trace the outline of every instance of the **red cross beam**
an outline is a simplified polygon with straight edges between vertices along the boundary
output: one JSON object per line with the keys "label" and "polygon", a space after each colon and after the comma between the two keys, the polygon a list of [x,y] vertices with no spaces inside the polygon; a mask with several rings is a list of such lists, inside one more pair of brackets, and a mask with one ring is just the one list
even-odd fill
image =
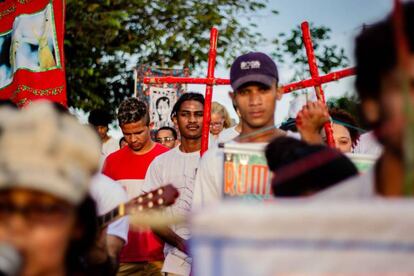
{"label": "red cross beam", "polygon": [[[214,78],[214,69],[216,61],[217,51],[217,43],[218,33],[217,29],[213,27],[211,30],[210,39],[210,50],[208,56],[208,69],[206,78],[180,77],[144,77],[142,81],[146,84],[161,84],[165,83],[170,84],[199,84],[206,85],[205,102],[202,136],[201,156],[208,148],[209,129],[211,114],[211,107],[213,86],[218,85],[230,85],[230,79]],[[322,97],[324,103],[324,95],[321,86],[322,84],[338,80],[355,74],[354,68],[345,69],[320,76],[318,74],[315,57],[313,53],[312,43],[310,36],[309,27],[307,21],[302,23],[302,29],[305,47],[309,48],[311,51],[311,58],[313,55],[313,59],[310,58],[308,49],[307,52],[309,63],[316,68],[316,74],[312,74],[314,69],[311,69],[311,78],[285,85],[281,87],[284,93],[289,93],[298,90],[310,87],[315,87],[317,90],[317,98]],[[327,131],[328,142],[333,140],[332,131]],[[307,34],[306,36],[303,27],[303,26],[306,23],[307,27]],[[332,130],[329,123],[328,127]],[[308,39],[304,40],[307,35]]]}
{"label": "red cross beam", "polygon": [[[314,52],[310,31],[308,22],[304,21],[301,25],[302,32],[304,45],[305,47],[308,60],[309,68],[312,79],[317,79],[319,76],[318,67],[316,63],[316,58]],[[331,122],[324,123],[324,128],[327,138],[327,142],[329,146],[334,147],[335,145],[335,141],[333,137],[333,132]],[[326,104],[324,93],[321,84],[316,84],[314,87],[316,95],[318,100]]]}

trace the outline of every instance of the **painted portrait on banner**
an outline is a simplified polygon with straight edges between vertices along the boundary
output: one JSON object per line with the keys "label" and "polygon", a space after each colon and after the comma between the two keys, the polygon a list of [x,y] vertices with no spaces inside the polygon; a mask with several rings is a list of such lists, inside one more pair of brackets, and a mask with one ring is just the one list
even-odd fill
{"label": "painted portrait on banner", "polygon": [[160,83],[148,85],[143,83],[143,77],[163,77],[167,76],[182,77],[189,77],[189,69],[173,69],[153,67],[142,65],[135,69],[135,90],[134,95],[142,100],[146,101],[149,107],[150,117],[150,126],[152,130],[156,130],[161,127],[166,126],[174,127],[174,125],[170,118],[171,111],[176,101],[182,94],[186,92],[187,86],[184,84],[166,84]]}
{"label": "painted portrait on banner", "polygon": [[37,99],[46,99],[66,106],[67,102],[66,93],[66,82],[63,51],[64,31],[64,20],[65,2],[61,0],[44,0],[28,1],[5,0],[0,2],[0,99],[8,99],[22,107]]}
{"label": "painted portrait on banner", "polygon": [[13,71],[10,59],[10,53],[11,39],[12,35],[10,31],[3,34],[0,34],[0,88],[8,85],[12,82],[13,78]]}
{"label": "painted portrait on banner", "polygon": [[59,60],[57,56],[57,44],[54,33],[54,25],[51,7],[49,3],[44,10],[33,14],[23,14],[17,17],[14,21],[10,51],[10,58],[13,69],[13,73],[22,68],[37,72],[50,70],[56,68],[59,64]]}
{"label": "painted portrait on banner", "polygon": [[149,93],[150,102],[149,106],[150,118],[151,123],[154,129],[157,129],[164,126],[169,126],[173,127],[174,125],[170,118],[170,116],[173,106],[177,100],[177,90],[173,88],[150,87],[150,95]]}

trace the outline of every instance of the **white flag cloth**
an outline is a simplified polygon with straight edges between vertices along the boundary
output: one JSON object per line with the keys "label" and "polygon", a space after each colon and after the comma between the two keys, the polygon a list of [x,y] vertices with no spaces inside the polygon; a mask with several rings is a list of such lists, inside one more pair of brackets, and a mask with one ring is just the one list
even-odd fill
{"label": "white flag cloth", "polygon": [[279,200],[275,202],[252,204],[236,202],[227,202],[205,209],[193,216],[192,223],[192,251],[194,264],[193,271],[197,276],[244,275],[266,276],[275,275],[386,275],[397,273],[402,276],[414,272],[414,200],[388,200],[374,199],[365,201],[325,202],[302,200]]}

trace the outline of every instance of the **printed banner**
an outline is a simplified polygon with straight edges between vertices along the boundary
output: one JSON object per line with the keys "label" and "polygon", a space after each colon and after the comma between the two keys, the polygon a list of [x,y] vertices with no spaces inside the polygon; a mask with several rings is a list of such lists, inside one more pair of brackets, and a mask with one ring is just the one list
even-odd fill
{"label": "printed banner", "polygon": [[193,274],[200,276],[219,276],[236,275],[240,276],[311,275],[325,276],[386,275],[414,275],[414,237],[412,233],[414,226],[414,203],[413,199],[401,200],[364,200],[328,202],[305,200],[278,200],[277,202],[256,204],[230,201],[199,210],[192,218],[192,232],[191,250],[193,257]]}
{"label": "printed banner", "polygon": [[23,106],[34,100],[43,98],[66,105],[66,90],[63,47],[64,31],[64,0],[5,0],[0,3],[0,99],[10,99],[18,105]]}
{"label": "printed banner", "polygon": [[243,144],[239,143],[226,143],[224,147],[224,176],[223,195],[225,198],[234,197],[250,200],[260,201],[271,198],[271,173],[268,167],[264,153],[265,144],[257,144],[247,143]]}
{"label": "printed banner", "polygon": [[135,69],[136,77],[136,87],[135,96],[147,102],[149,106],[151,126],[151,129],[157,129],[164,126],[169,126],[173,127],[174,125],[170,118],[171,111],[176,101],[187,89],[187,85],[177,84],[155,84],[147,85],[142,82],[143,77],[161,77],[165,76],[184,77],[189,77],[189,69],[169,69],[155,68],[143,65]]}

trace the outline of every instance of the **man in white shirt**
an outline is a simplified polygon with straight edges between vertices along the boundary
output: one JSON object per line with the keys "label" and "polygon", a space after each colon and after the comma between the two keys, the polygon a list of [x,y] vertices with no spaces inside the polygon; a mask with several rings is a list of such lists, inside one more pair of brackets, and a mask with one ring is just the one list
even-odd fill
{"label": "man in white shirt", "polygon": [[[399,61],[395,43],[394,24],[392,15],[362,31],[356,40],[356,57],[357,67],[356,86],[365,119],[373,129],[383,147],[383,151],[379,159],[371,171],[342,183],[316,196],[320,198],[364,198],[376,196],[393,197],[398,197],[405,194],[409,194],[414,185],[413,176],[414,168],[413,164],[406,161],[414,156],[413,136],[409,137],[404,136],[409,133],[414,135],[412,115],[414,111],[414,2],[409,2],[403,5],[404,31],[408,43],[407,48],[408,50],[404,65]],[[408,91],[404,91],[405,84]]]}
{"label": "man in white shirt", "polygon": [[[202,127],[203,121],[204,99],[202,95],[197,93],[184,93],[178,100],[174,106],[171,115],[172,119],[179,129],[181,136],[181,141],[180,145],[163,154],[156,157],[149,167],[145,178],[145,182],[143,190],[147,192],[167,184],[172,184],[179,190],[180,195],[176,203],[172,206],[167,208],[165,211],[173,216],[187,216],[191,210],[193,190],[200,157]],[[153,231],[166,242],[165,249],[165,259],[162,271],[169,275],[178,275],[189,276],[191,269],[191,259],[187,254],[186,240],[190,237],[188,226],[184,225],[173,225],[169,228]]]}
{"label": "man in white shirt", "polygon": [[[276,101],[280,100],[282,96],[282,92],[278,87],[278,73],[276,65],[270,57],[263,53],[257,52],[251,52],[237,58],[232,65],[230,75],[230,81],[234,92],[233,97],[234,103],[238,110],[242,126],[240,135],[233,141],[241,143],[261,143],[264,145],[276,137],[289,135],[296,136],[292,133],[283,131],[274,127],[275,123],[274,118],[276,107]],[[196,180],[193,201],[194,207],[198,207],[217,202],[223,197],[223,165],[224,155],[222,150],[214,146],[208,150],[202,158]],[[270,191],[270,177],[268,177],[268,181],[266,181],[267,191]],[[271,175],[267,167],[264,175]]]}

